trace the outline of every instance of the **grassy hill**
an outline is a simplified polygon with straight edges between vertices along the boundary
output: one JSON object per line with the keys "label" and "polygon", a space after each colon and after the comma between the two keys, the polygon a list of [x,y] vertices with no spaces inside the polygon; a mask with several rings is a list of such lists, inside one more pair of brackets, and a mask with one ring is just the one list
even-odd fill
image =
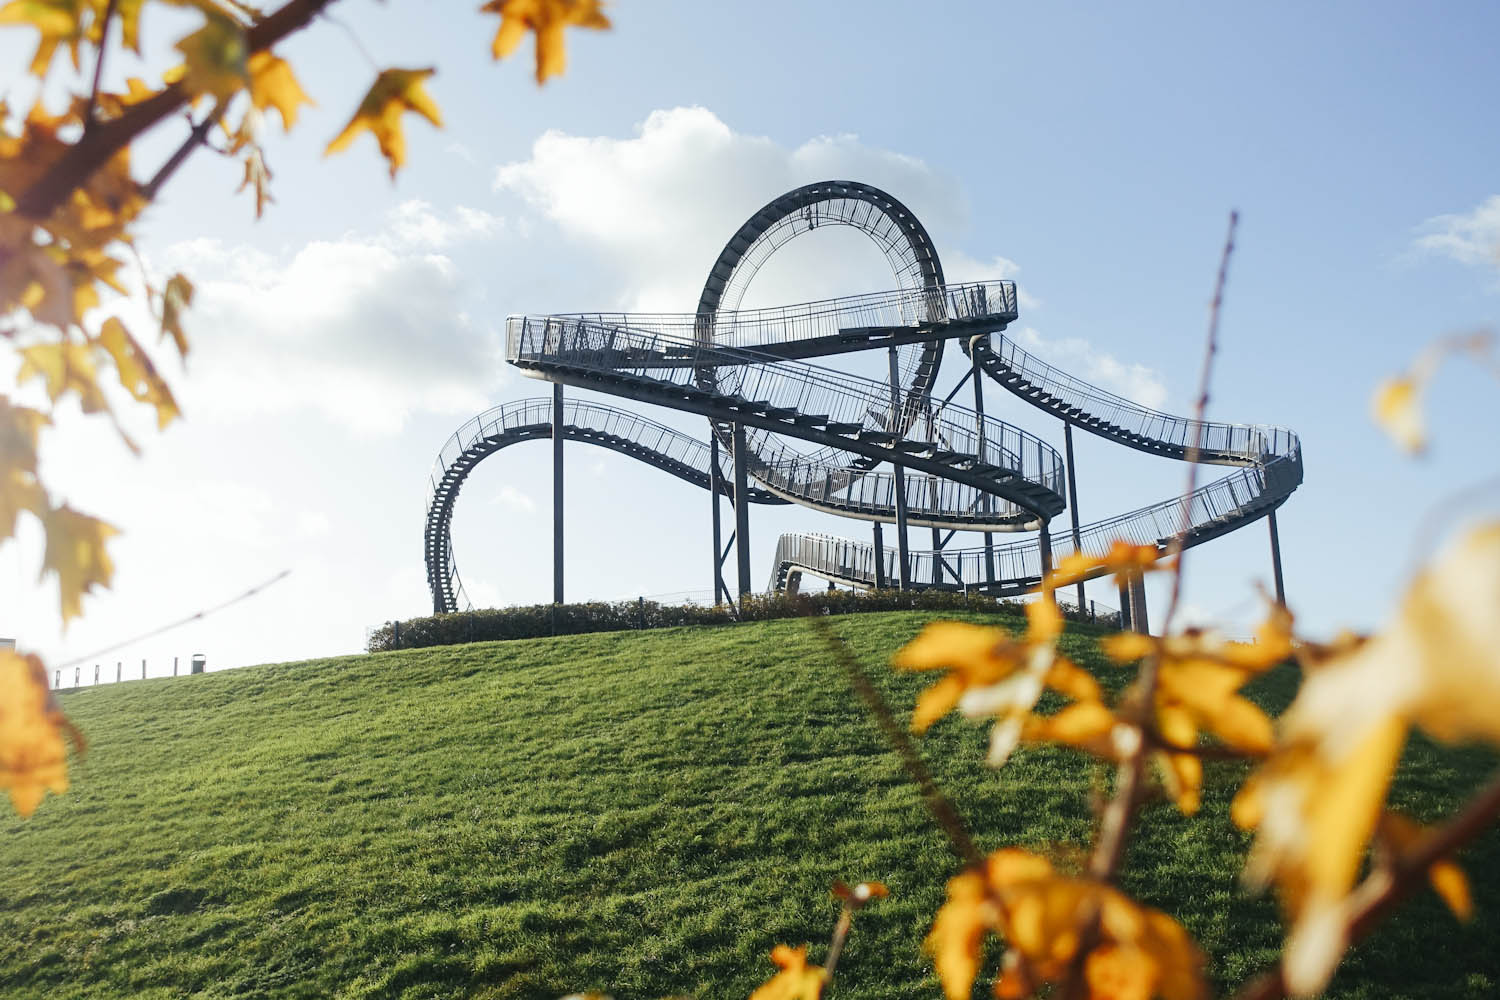
{"label": "grassy hill", "polygon": [[[391,652],[64,693],[63,704],[92,742],[68,795],[48,799],[29,822],[0,816],[0,997],[545,997],[603,988],[622,1000],[678,994],[743,998],[773,970],[766,956],[773,944],[810,942],[819,961],[837,910],[827,890],[834,879],[886,881],[893,895],[863,913],[840,966],[835,996],[882,998],[941,995],[919,946],[955,863],[892,756],[804,621],[595,635]],[[1241,893],[1236,880],[1246,841],[1226,820],[1236,766],[1214,765],[1202,820],[1189,823],[1168,806],[1152,806],[1133,849],[1126,889],[1180,917],[1213,957],[1215,981],[1232,986],[1275,954],[1274,904]],[[986,848],[1008,843],[1067,850],[1088,843],[1093,776],[1069,750],[1025,750],[1000,773],[982,768],[983,731],[957,718],[938,724],[922,748]],[[1356,951],[1334,984],[1334,997],[1493,996],[1499,988],[1500,837],[1490,834],[1467,857],[1481,911],[1473,925],[1459,926],[1426,897]],[[1489,753],[1411,748],[1395,793],[1401,806],[1428,817],[1450,808],[1495,762]],[[923,681],[879,666],[933,614],[905,612],[834,619],[898,707],[908,711]],[[1066,638],[1072,654],[1103,670],[1086,629]],[[1268,677],[1260,696],[1284,704],[1293,679]]]}

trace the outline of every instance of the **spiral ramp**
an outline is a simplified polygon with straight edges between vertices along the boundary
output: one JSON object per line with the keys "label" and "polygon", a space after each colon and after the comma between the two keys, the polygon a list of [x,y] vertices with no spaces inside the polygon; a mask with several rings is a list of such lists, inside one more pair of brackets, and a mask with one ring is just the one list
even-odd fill
{"label": "spiral ramp", "polygon": [[[788,192],[757,213],[730,240],[711,272],[697,311],[689,314],[587,314],[512,316],[507,321],[506,358],[526,376],[708,417],[712,444],[615,407],[569,399],[564,405],[561,436],[627,454],[704,488],[732,495],[732,477],[711,471],[718,442],[742,463],[751,503],[794,503],[846,517],[943,529],[988,532],[1037,531],[1065,509],[1066,486],[1062,458],[1049,444],[1018,427],[932,396],[943,344],[956,339],[976,370],[1034,407],[1114,443],[1159,456],[1236,467],[1230,475],[1199,488],[1187,502],[1178,497],[1079,528],[1077,549],[1099,555],[1117,538],[1163,546],[1176,535],[1191,547],[1273,512],[1303,480],[1298,437],[1283,428],[1193,420],[1161,413],[1086,383],[1024,352],[1002,333],[1017,316],[1015,285],[1007,280],[947,284],[925,230],[899,202],[875,188],[850,182],[824,182]],[[899,289],[757,311],[733,308],[768,255],[791,239],[828,223],[863,230],[887,256]],[[466,601],[451,548],[451,512],[463,480],[477,462],[515,442],[552,437],[552,400],[507,403],[477,416],[452,436],[433,466],[423,540],[435,612],[455,611]],[[1042,532],[1008,544],[908,552],[909,585],[1011,595],[1036,587],[1043,572]],[[769,587],[780,590],[804,572],[862,588],[901,578],[895,548],[805,533],[779,539]],[[876,382],[806,360],[877,349],[889,351],[891,379]],[[1070,532],[1051,534],[1051,561],[1075,551]],[[736,455],[732,428],[745,435]]]}

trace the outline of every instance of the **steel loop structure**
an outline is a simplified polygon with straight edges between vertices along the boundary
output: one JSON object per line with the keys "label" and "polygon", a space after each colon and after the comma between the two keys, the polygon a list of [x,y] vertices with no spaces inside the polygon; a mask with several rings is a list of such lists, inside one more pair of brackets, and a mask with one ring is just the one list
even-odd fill
{"label": "steel loop structure", "polygon": [[[467,606],[451,546],[451,516],[462,482],[478,462],[513,443],[546,438],[554,446],[554,600],[562,601],[562,442],[581,441],[624,453],[710,491],[713,498],[714,598],[733,602],[722,571],[731,546],[737,553],[739,594],[749,593],[749,504],[792,503],[874,524],[870,543],[808,534],[782,535],[777,546],[769,587],[795,589],[803,572],[852,586],[973,589],[1002,596],[1031,590],[1057,558],[1075,551],[1101,555],[1116,538],[1165,547],[1174,536],[1193,546],[1268,516],[1278,591],[1281,585],[1274,512],[1302,482],[1302,458],[1297,435],[1278,427],[1193,420],[1165,414],[1093,386],[1026,353],[1002,333],[1018,316],[1015,284],[1006,280],[947,284],[930,237],[911,212],[888,194],[864,184],[832,180],[799,188],[769,202],[734,234],[712,267],[695,313],[680,314],[590,313],[510,316],[506,324],[506,358],[525,375],[554,383],[552,397],[505,403],[471,419],[443,446],[432,469],[424,532],[425,558],[435,613]],[[1089,525],[1078,525],[1075,498],[1071,532],[1054,536],[1049,525],[1069,504],[1073,427],[1137,450],[1174,459],[1237,467],[1229,476],[1181,496]],[[898,287],[890,291],[766,309],[738,309],[754,276],[775,251],[796,237],[827,225],[850,227],[867,235],[886,257]],[[1067,459],[1032,433],[984,414],[981,377],[1064,422]],[[708,417],[707,441],[615,407],[562,398],[565,385]],[[955,339],[968,359],[975,406],[967,408],[933,393],[944,344]],[[867,350],[887,351],[889,379],[876,381],[808,361]],[[913,552],[906,537],[910,525],[932,528],[933,549]],[[729,497],[736,518],[729,546],[721,538],[719,497]],[[983,548],[947,548],[956,530],[983,531]],[[995,544],[994,532],[1036,532],[1009,544]],[[882,524],[896,525],[895,549],[883,545]],[[1135,625],[1144,627],[1142,596]]]}

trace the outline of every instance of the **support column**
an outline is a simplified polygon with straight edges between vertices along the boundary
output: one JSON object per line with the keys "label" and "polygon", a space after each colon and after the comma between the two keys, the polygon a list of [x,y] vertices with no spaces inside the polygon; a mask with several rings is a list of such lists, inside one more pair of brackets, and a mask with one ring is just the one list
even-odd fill
{"label": "support column", "polygon": [[736,522],[736,546],[738,569],[738,593],[741,598],[751,593],[748,518],[748,479],[747,475],[748,457],[743,425],[735,422],[733,431],[734,496],[733,500]]}
{"label": "support column", "polygon": [[1052,545],[1049,525],[1047,520],[1043,519],[1040,526],[1038,538],[1041,569],[1042,575],[1045,576],[1053,570],[1052,558]]}
{"label": "support column", "polygon": [[563,604],[564,584],[564,537],[563,514],[564,486],[563,455],[563,387],[561,383],[554,383],[552,408],[553,464],[553,524],[554,604]]}
{"label": "support column", "polygon": [[1279,543],[1279,538],[1275,510],[1273,509],[1268,516],[1268,521],[1276,599],[1278,604],[1285,605],[1285,601],[1283,577]]}
{"label": "support column", "polygon": [[[911,587],[910,570],[909,543],[907,527],[907,503],[904,466],[893,462],[898,541],[898,576],[900,589],[905,590]],[[896,347],[892,346],[889,350],[889,362],[891,405],[891,433],[900,432],[900,420],[899,373]]]}
{"label": "support column", "polygon": [[1119,610],[1119,626],[1122,631],[1132,630],[1132,623],[1130,613],[1130,590],[1127,584],[1122,582],[1118,588]]}
{"label": "support column", "polygon": [[1149,620],[1145,587],[1143,577],[1133,581],[1131,586],[1132,602],[1132,626],[1133,630],[1142,634],[1149,634]]}
{"label": "support column", "polygon": [[[1076,484],[1076,478],[1071,423],[1064,421],[1064,429],[1066,471],[1071,522],[1072,538],[1075,552],[1081,552],[1081,539]],[[1081,578],[1077,584],[1077,604],[1081,613],[1086,606],[1084,582]]]}
{"label": "support column", "polygon": [[876,589],[885,589],[888,585],[885,572],[884,552],[881,521],[872,521],[873,527],[873,537],[875,564],[874,568]]}
{"label": "support column", "polygon": [[[972,377],[974,392],[974,406],[977,426],[976,430],[981,456],[984,449],[985,436],[984,405],[982,373],[978,358],[978,353],[971,342]],[[992,533],[987,531],[983,533],[984,562],[985,566],[984,575],[986,586],[993,590],[995,582]],[[981,494],[981,509],[986,514],[993,512],[993,497],[987,492]]]}
{"label": "support column", "polygon": [[719,444],[712,422],[710,422],[710,487],[712,514],[712,555],[713,563],[711,580],[713,591],[713,602],[718,605],[722,597],[728,597],[722,574],[722,551],[720,497],[723,489],[723,483],[719,460]]}
{"label": "support column", "polygon": [[943,581],[943,564],[941,556],[942,548],[941,532],[938,528],[932,527],[933,569],[932,583],[939,587]]}

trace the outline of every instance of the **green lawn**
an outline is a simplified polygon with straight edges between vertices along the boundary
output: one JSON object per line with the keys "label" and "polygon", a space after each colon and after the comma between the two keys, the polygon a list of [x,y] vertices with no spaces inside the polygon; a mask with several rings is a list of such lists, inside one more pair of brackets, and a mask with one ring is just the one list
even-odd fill
{"label": "green lawn", "polygon": [[[919,946],[956,864],[895,761],[805,620],[595,635],[403,651],[112,686],[62,695],[63,705],[92,743],[67,796],[49,798],[30,821],[0,817],[0,997],[539,997],[603,988],[622,1000],[663,996],[744,997],[773,971],[767,956],[773,944],[810,942],[819,961],[837,910],[827,890],[834,879],[886,881],[893,895],[862,913],[840,966],[835,996],[886,998],[941,995]],[[1167,805],[1151,806],[1131,853],[1127,890],[1179,916],[1212,956],[1216,986],[1231,986],[1274,956],[1280,938],[1272,902],[1243,895],[1236,880],[1247,841],[1226,819],[1238,767],[1214,765],[1202,817],[1188,822]],[[1069,750],[1024,750],[1000,773],[983,768],[984,731],[956,718],[937,725],[921,747],[985,848],[1011,843],[1077,854],[1087,845],[1099,774]],[[1491,997],[1500,989],[1494,901],[1500,897],[1500,836],[1489,835],[1468,853],[1480,916],[1459,927],[1428,893],[1351,956],[1331,992],[1338,997]],[[1396,789],[1397,804],[1428,819],[1452,807],[1496,762],[1491,754],[1420,746],[1411,748]],[[903,713],[924,679],[893,674],[882,665],[933,613],[900,612],[833,619]],[[1268,705],[1284,705],[1294,679],[1286,672],[1262,682]],[[1075,630],[1065,642],[1084,663],[1100,667],[1089,632]]]}

